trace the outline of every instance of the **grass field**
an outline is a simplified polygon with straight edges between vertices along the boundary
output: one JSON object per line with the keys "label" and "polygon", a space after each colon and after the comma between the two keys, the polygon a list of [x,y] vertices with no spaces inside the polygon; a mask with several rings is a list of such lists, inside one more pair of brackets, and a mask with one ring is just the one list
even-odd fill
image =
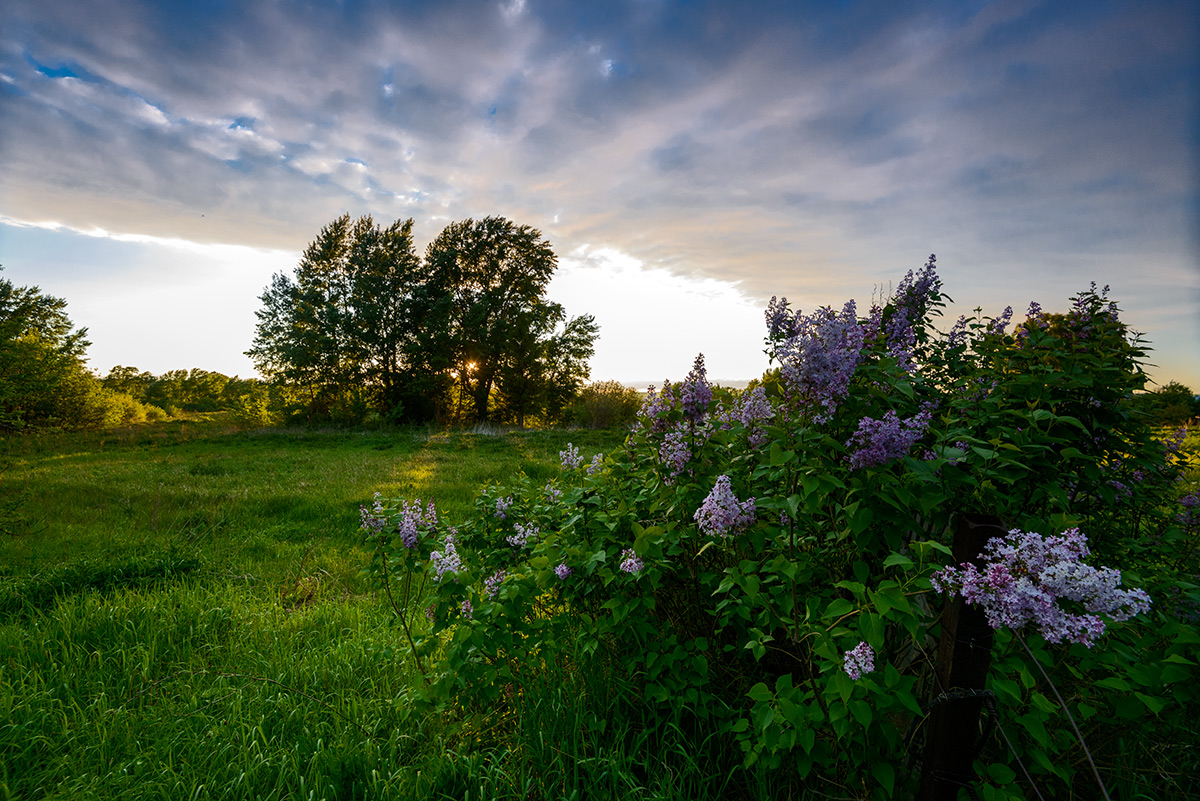
{"label": "grass field", "polygon": [[641,720],[630,710],[612,714],[622,696],[618,681],[602,675],[545,675],[545,686],[504,711],[505,719],[457,711],[422,718],[403,702],[410,676],[391,614],[364,580],[357,507],[373,495],[434,498],[443,516],[466,512],[479,485],[525,472],[538,479],[558,472],[558,452],[572,440],[586,457],[620,444],[615,432],[521,432],[498,435],[435,432],[241,431],[217,421],[176,421],[114,432],[16,438],[0,442],[0,798],[395,798],[720,797],[730,774],[695,750],[696,737],[677,722]]}

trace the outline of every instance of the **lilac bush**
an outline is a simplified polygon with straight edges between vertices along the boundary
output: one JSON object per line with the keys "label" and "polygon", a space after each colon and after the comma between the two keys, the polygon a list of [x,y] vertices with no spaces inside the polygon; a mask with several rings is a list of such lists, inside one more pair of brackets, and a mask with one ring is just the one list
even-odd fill
{"label": "lilac bush", "polygon": [[[486,489],[453,540],[455,562],[450,561],[446,526],[423,521],[414,548],[395,537],[407,513],[403,504],[365,509],[362,520],[382,583],[452,575],[455,580],[430,582],[437,607],[431,635],[410,637],[414,658],[429,660],[428,689],[412,694],[442,705],[468,699],[482,711],[540,665],[571,663],[587,671],[586,653],[639,689],[642,702],[686,712],[747,765],[783,772],[794,786],[868,799],[911,795],[913,780],[892,767],[905,764],[906,732],[920,729],[934,697],[940,600],[931,588],[980,604],[998,631],[989,683],[1013,748],[994,739],[980,744],[979,762],[996,781],[987,798],[1014,798],[1004,771],[1017,758],[1055,795],[1070,796],[1076,759],[1059,718],[1011,632],[1041,632],[1029,645],[1093,735],[1149,714],[1178,734],[1200,710],[1200,678],[1187,611],[1199,568],[1197,496],[1178,483],[1190,464],[1179,439],[1164,439],[1131,412],[1130,396],[1144,385],[1143,348],[1102,293],[1085,290],[1059,315],[1031,303],[1026,318],[964,316],[944,334],[933,325],[945,301],[932,259],[862,317],[853,302],[804,314],[773,298],[766,315],[768,347],[778,367],[743,392],[711,387],[700,355],[684,380],[648,392],[625,444],[565,480],[521,479]],[[990,544],[979,566],[945,564],[961,513],[999,517],[1013,533]],[[584,463],[570,443],[559,460],[570,471]],[[467,617],[470,602],[487,599],[486,614]]]}

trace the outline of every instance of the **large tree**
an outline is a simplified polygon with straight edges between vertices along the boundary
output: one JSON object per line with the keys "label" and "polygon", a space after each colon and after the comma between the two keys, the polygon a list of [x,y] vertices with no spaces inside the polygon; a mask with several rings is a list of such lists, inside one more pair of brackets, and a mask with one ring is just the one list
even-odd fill
{"label": "large tree", "polygon": [[306,394],[311,411],[328,415],[369,395],[380,412],[391,413],[401,404],[404,355],[415,330],[411,320],[413,288],[419,282],[420,262],[413,249],[411,218],[381,229],[368,215],[354,221],[344,214],[325,227],[305,251],[293,277],[277,273],[261,298],[256,336],[249,354],[262,376],[299,388]]}
{"label": "large tree", "polygon": [[0,279],[0,430],[19,430],[30,427],[56,426],[79,428],[105,424],[108,406],[104,393],[97,380],[84,366],[84,354],[89,344],[84,327],[76,330],[66,311],[66,300],[43,294],[38,287],[18,287],[6,279]]}
{"label": "large tree", "polygon": [[456,418],[465,401],[471,420],[487,421],[497,414],[521,424],[531,415],[555,418],[586,377],[597,329],[591,315],[568,320],[561,306],[544,298],[558,260],[538,230],[497,217],[451,223],[428,247],[423,265],[412,250],[412,220],[381,229],[368,216],[355,221],[344,215],[325,227],[304,253],[294,276],[276,275],[263,294],[256,337],[249,354],[262,375],[304,391],[310,411],[319,416],[338,416],[339,409],[360,408],[364,391],[375,408],[392,419]]}
{"label": "large tree", "polygon": [[449,225],[428,247],[425,260],[431,292],[446,299],[438,308],[441,319],[433,324],[446,334],[445,348],[458,381],[471,404],[471,417],[480,422],[492,419],[494,389],[505,402],[512,419],[521,424],[530,412],[562,409],[563,401],[557,396],[563,392],[573,394],[587,374],[586,359],[590,357],[597,330],[593,317],[587,315],[568,321],[561,306],[546,300],[546,290],[557,264],[557,258],[539,230],[498,217],[489,217],[479,220],[469,219]]}

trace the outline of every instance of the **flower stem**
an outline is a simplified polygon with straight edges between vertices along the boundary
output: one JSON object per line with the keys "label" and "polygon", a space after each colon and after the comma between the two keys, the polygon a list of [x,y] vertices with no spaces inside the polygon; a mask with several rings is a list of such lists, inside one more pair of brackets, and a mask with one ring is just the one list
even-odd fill
{"label": "flower stem", "polygon": [[1013,634],[1016,640],[1022,645],[1056,697],[1074,731],[1092,770],[1095,779],[1106,801],[1111,801],[1110,797],[1082,734],[1056,686],[1044,669],[1019,632],[1014,631]]}

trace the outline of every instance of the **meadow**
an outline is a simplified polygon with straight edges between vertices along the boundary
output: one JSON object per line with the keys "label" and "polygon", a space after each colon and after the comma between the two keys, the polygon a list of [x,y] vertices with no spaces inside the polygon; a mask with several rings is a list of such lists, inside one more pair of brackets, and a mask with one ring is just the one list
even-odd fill
{"label": "meadow", "polygon": [[546,798],[576,796],[662,798],[718,796],[721,781],[669,721],[646,721],[627,711],[614,723],[613,706],[624,703],[617,678],[553,675],[531,703],[509,705],[506,720],[465,710],[420,715],[404,702],[405,688],[416,679],[395,652],[404,645],[392,611],[366,579],[358,509],[378,491],[389,497],[435,498],[444,515],[465,515],[479,487],[524,473],[536,479],[559,472],[558,453],[571,441],[587,456],[617,447],[624,435],[613,432],[516,432],[494,435],[432,431],[243,430],[217,419],[161,422],[115,431],[10,438],[0,442],[0,482],[0,798]]}

